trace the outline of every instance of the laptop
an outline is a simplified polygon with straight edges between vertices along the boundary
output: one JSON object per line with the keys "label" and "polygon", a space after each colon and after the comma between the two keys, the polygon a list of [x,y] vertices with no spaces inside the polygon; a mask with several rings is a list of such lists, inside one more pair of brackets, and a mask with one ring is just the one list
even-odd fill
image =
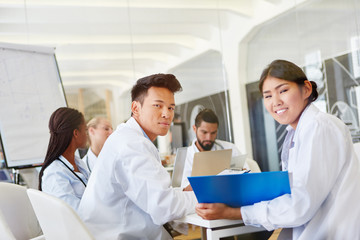
{"label": "laptop", "polygon": [[192,170],[192,172],[191,176],[198,176],[215,175],[221,172],[226,169],[230,168],[231,161],[232,155],[232,149],[225,149],[223,150],[210,151],[196,152],[194,155]]}
{"label": "laptop", "polygon": [[180,187],[181,185],[185,163],[187,152],[188,147],[181,147],[177,149],[176,155],[174,163],[174,167],[172,175],[172,187]]}
{"label": "laptop", "polygon": [[240,155],[233,157],[232,157],[231,161],[230,168],[236,170],[240,170],[240,171],[242,170],[246,160],[247,156],[247,154],[240,154]]}

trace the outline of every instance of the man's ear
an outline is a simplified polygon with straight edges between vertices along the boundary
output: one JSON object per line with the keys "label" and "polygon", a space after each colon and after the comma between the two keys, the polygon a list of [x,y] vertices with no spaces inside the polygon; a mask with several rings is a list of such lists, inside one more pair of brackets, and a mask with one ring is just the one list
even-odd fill
{"label": "man's ear", "polygon": [[138,116],[139,114],[139,113],[141,106],[140,102],[136,101],[133,101],[131,105],[131,111],[134,116]]}
{"label": "man's ear", "polygon": [[192,127],[194,132],[196,133],[196,125],[193,125]]}

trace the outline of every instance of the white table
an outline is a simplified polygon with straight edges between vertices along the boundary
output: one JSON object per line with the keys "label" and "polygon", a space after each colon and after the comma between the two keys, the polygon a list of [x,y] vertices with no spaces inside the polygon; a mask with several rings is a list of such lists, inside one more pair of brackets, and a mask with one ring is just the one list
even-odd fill
{"label": "white table", "polygon": [[192,224],[201,227],[202,231],[202,239],[213,240],[217,240],[223,237],[234,236],[249,233],[257,232],[266,230],[261,227],[245,226],[242,220],[205,220],[196,214],[192,214],[175,221]]}

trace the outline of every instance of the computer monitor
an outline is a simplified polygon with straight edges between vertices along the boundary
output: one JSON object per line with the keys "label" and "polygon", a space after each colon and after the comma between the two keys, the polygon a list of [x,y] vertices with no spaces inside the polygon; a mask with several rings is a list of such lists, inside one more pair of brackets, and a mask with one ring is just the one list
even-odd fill
{"label": "computer monitor", "polygon": [[187,145],[186,142],[186,136],[185,123],[183,122],[174,122],[171,127],[172,139],[171,146],[175,153],[176,149],[177,149],[181,147],[185,147]]}
{"label": "computer monitor", "polygon": [[185,161],[187,153],[187,147],[180,147],[182,148],[178,148],[177,151],[174,164],[174,168],[172,176],[172,187],[180,187],[181,185],[182,180]]}

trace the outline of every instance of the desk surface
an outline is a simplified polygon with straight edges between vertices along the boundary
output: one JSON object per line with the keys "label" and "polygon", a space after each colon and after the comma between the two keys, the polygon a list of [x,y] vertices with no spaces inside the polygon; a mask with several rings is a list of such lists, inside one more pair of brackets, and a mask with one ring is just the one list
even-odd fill
{"label": "desk surface", "polygon": [[177,221],[181,222],[188,223],[202,227],[209,228],[215,228],[219,227],[235,225],[241,224],[244,222],[241,220],[229,220],[225,219],[215,220],[205,220],[203,219],[195,213],[186,216],[180,219],[176,220]]}

